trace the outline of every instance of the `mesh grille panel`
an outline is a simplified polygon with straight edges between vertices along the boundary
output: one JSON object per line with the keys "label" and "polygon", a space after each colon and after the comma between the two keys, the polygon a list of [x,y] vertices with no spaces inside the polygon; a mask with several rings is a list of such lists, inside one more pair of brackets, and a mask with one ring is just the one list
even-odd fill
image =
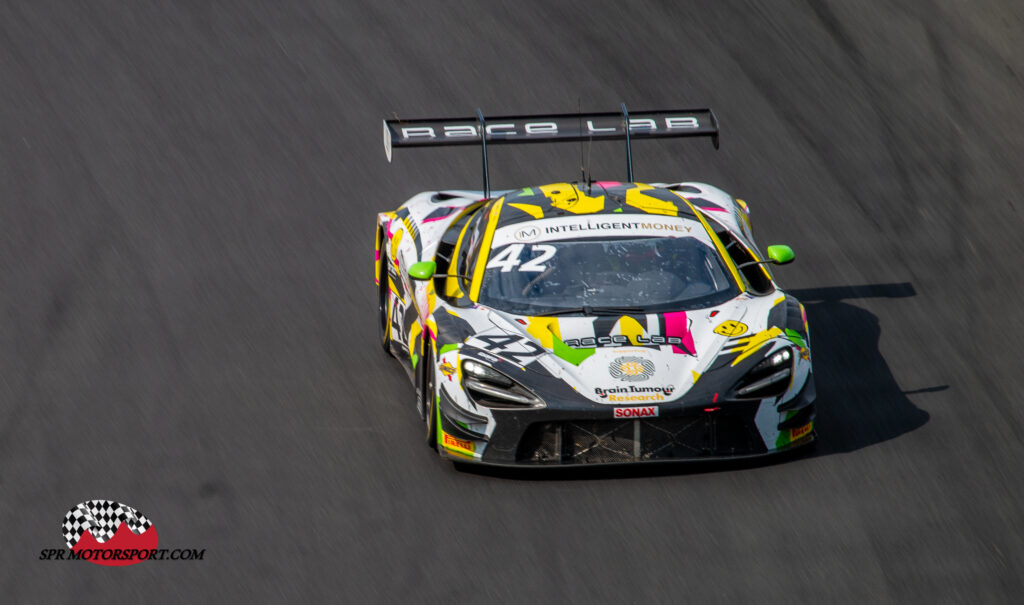
{"label": "mesh grille panel", "polygon": [[628,462],[634,460],[634,421],[576,421],[562,424],[565,443],[563,450],[563,457],[567,457],[574,463]]}
{"label": "mesh grille panel", "polygon": [[716,413],[635,420],[582,420],[531,424],[520,441],[516,459],[520,462],[548,464],[572,464],[607,463],[737,456],[763,453],[767,451],[753,421],[752,415]]}
{"label": "mesh grille panel", "polygon": [[691,417],[638,420],[641,425],[641,444],[642,460],[700,457],[711,453],[707,447],[710,427],[705,418],[696,416]]}

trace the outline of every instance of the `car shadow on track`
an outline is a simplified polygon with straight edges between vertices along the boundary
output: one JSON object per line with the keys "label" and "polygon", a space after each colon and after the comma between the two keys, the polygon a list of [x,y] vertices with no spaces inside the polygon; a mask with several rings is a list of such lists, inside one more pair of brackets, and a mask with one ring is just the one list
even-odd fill
{"label": "car shadow on track", "polygon": [[928,413],[916,407],[906,396],[910,393],[947,390],[949,385],[938,385],[907,392],[901,391],[878,348],[881,331],[876,315],[846,301],[852,299],[875,298],[903,298],[915,296],[916,292],[910,283],[887,284],[809,289],[792,292],[805,304],[811,329],[814,368],[817,388],[819,444],[816,451],[817,456],[855,451],[864,447],[889,440],[923,426],[929,419]]}
{"label": "car shadow on track", "polygon": [[917,295],[910,282],[853,286],[828,287],[790,291],[805,304],[809,322],[817,396],[817,442],[810,447],[767,458],[731,461],[665,463],[598,467],[546,468],[506,468],[458,465],[459,470],[467,473],[517,480],[574,480],[631,478],[727,471],[767,466],[789,462],[802,457],[817,457],[850,452],[892,439],[923,426],[929,419],[928,413],[916,407],[905,395],[912,393],[942,391],[949,385],[938,385],[907,392],[901,391],[878,347],[881,330],[878,318],[873,314],[847,301],[868,298],[907,298]]}

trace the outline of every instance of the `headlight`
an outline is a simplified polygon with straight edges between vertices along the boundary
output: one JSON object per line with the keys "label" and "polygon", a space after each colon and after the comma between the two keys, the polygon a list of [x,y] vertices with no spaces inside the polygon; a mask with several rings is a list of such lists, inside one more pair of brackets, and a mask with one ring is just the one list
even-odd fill
{"label": "headlight", "polygon": [[493,383],[507,387],[512,385],[512,380],[490,367],[481,363],[471,360],[467,360],[463,362],[463,370],[465,375],[471,378],[479,380]]}
{"label": "headlight", "polygon": [[781,367],[785,365],[788,366],[793,356],[791,347],[786,347],[774,353],[755,367],[753,371],[764,369]]}
{"label": "headlight", "polygon": [[463,387],[472,400],[479,405],[490,408],[507,409],[536,408],[544,407],[544,402],[528,389],[500,372],[482,363],[472,360],[466,360],[462,362],[463,375]]}
{"label": "headlight", "polygon": [[785,347],[773,353],[754,367],[740,382],[736,391],[737,395],[744,398],[762,398],[779,396],[783,394],[788,387],[790,378],[792,374],[793,352],[791,347]]}

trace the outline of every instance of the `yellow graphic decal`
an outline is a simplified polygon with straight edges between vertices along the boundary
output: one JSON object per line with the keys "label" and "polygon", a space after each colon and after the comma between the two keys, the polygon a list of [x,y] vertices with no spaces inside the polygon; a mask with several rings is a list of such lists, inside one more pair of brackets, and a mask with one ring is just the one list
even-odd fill
{"label": "yellow graphic decal", "polygon": [[391,262],[397,262],[398,255],[400,242],[403,240],[404,230],[400,228],[395,231],[392,237],[391,241],[391,245],[390,249],[392,253]]}
{"label": "yellow graphic decal", "polygon": [[593,197],[587,196],[572,185],[565,183],[540,187],[541,192],[551,200],[551,206],[577,214],[589,214],[599,212],[604,209],[605,201],[604,195]]}
{"label": "yellow graphic decal", "polygon": [[528,319],[526,332],[538,340],[541,346],[549,350],[554,349],[554,337],[560,338],[560,332],[557,318],[551,317],[532,317]]}
{"label": "yellow graphic decal", "polygon": [[474,270],[472,283],[470,297],[474,302],[478,299],[483,277],[484,270],[487,264],[494,233],[498,222],[498,218],[505,198],[501,197],[490,210],[487,227],[481,243]]}
{"label": "yellow graphic decal", "polygon": [[379,285],[381,276],[381,261],[380,263],[381,255],[382,231],[379,227],[376,234],[375,253],[375,283]]}
{"label": "yellow graphic decal", "polygon": [[431,315],[434,311],[436,303],[436,293],[433,278],[427,282],[426,287],[427,315]]}
{"label": "yellow graphic decal", "polygon": [[628,316],[623,316],[618,323],[619,332],[620,334],[628,337],[631,344],[638,345],[637,337],[644,335],[644,327],[635,319]]}
{"label": "yellow graphic decal", "polygon": [[533,204],[514,203],[510,203],[507,205],[518,209],[530,215],[535,219],[539,219],[543,218],[543,211],[541,207]]}
{"label": "yellow graphic decal", "polygon": [[555,207],[562,207],[557,204],[566,205],[564,204],[575,202],[577,198],[575,187],[567,183],[557,183],[538,187],[541,194],[547,197]]}
{"label": "yellow graphic decal", "polygon": [[755,352],[766,342],[771,339],[783,335],[781,328],[773,327],[748,337],[739,339],[733,343],[733,348],[725,351],[730,353],[740,351],[740,355],[730,365],[735,366],[744,359],[748,357]]}
{"label": "yellow graphic decal", "polygon": [[447,377],[451,377],[456,372],[456,368],[446,359],[439,367],[439,368],[443,375]]}
{"label": "yellow graphic decal", "polygon": [[406,216],[400,219],[402,224],[414,240],[418,239],[419,235],[418,227],[413,223],[411,222],[410,217]]}
{"label": "yellow graphic decal", "polygon": [[646,195],[644,191],[654,189],[648,185],[638,184],[636,188],[626,190],[625,204],[640,209],[649,214],[657,214],[671,216],[678,216],[679,209],[677,205],[670,201],[663,200]]}
{"label": "yellow graphic decal", "polygon": [[773,307],[779,304],[785,300],[785,295],[774,300],[772,304]]}
{"label": "yellow graphic decal", "polygon": [[421,334],[422,328],[419,321],[414,321],[411,326],[408,339],[408,349],[413,366],[414,368],[418,360],[418,348],[415,344],[417,339]]}
{"label": "yellow graphic decal", "polygon": [[698,372],[694,371],[691,370],[694,384],[695,383],[699,380],[700,375]]}
{"label": "yellow graphic decal", "polygon": [[731,320],[726,320],[713,330],[716,333],[728,337],[735,337],[743,334],[749,329],[746,325],[740,322]]}
{"label": "yellow graphic decal", "polygon": [[[392,338],[392,313],[393,305],[389,303],[387,306],[386,338],[390,341]],[[389,285],[391,280],[389,279]]]}

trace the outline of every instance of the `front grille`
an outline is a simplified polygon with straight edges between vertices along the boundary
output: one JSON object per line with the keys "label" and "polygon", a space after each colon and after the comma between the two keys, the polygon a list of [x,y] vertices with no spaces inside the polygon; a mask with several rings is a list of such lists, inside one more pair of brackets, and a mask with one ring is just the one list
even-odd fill
{"label": "front grille", "polygon": [[535,423],[527,428],[517,450],[517,462],[544,464],[577,464],[630,462],[752,455],[767,451],[753,421],[753,414],[716,412],[695,415],[632,420],[587,420]]}
{"label": "front grille", "polygon": [[634,440],[635,424],[631,421],[621,422],[592,421],[588,422],[567,422],[562,425],[563,455],[578,463],[627,462],[634,459],[635,439]]}

